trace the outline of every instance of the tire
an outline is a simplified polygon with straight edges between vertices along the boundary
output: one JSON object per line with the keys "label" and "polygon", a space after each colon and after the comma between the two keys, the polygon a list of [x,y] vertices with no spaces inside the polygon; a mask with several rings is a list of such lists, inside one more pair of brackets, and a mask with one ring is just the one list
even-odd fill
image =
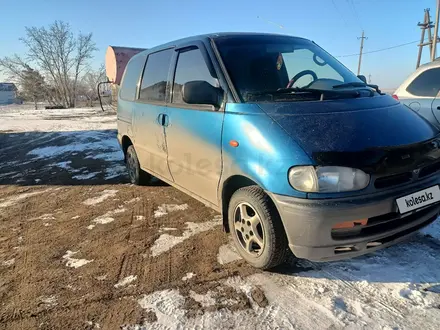
{"label": "tire", "polygon": [[[279,265],[285,261],[288,254],[288,243],[284,228],[277,210],[269,196],[258,186],[248,186],[239,189],[233,194],[228,207],[228,219],[230,231],[238,251],[243,258],[255,268],[264,269],[269,269]],[[256,218],[259,218],[260,225],[256,225],[257,221]],[[261,242],[263,246],[258,249],[259,243],[256,242]],[[250,239],[245,239],[247,234]]]}
{"label": "tire", "polygon": [[127,150],[126,155],[126,164],[128,171],[130,182],[137,185],[146,185],[150,183],[152,176],[146,172],[141,169],[138,158],[133,145],[130,145]]}

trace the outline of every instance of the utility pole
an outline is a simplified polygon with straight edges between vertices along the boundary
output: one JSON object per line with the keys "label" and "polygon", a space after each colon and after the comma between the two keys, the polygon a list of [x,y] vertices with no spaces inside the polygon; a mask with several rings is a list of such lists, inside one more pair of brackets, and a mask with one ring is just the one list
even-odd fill
{"label": "utility pole", "polygon": [[437,0],[436,17],[434,32],[433,44],[432,48],[431,57],[431,61],[434,61],[436,56],[436,51],[438,39],[439,20],[440,12],[440,0]]}
{"label": "utility pole", "polygon": [[373,75],[369,74],[368,77],[368,84],[371,84],[371,76]]}
{"label": "utility pole", "polygon": [[[418,25],[421,29],[421,40],[420,40],[418,56],[416,65],[416,69],[420,66],[423,49],[423,47],[429,45],[430,47],[430,55],[431,57],[433,44],[431,33],[431,29],[433,26],[431,21],[430,20],[430,9],[425,9],[424,12],[425,12],[424,17],[423,23],[418,22]],[[428,42],[424,42],[425,36],[425,31],[428,30]]]}
{"label": "utility pole", "polygon": [[360,37],[358,37],[358,41],[360,38],[361,42],[360,49],[359,59],[357,75],[360,75],[361,65],[362,61],[363,47],[364,43],[364,39],[368,39],[368,38],[364,36],[364,31],[362,31],[362,36]]}

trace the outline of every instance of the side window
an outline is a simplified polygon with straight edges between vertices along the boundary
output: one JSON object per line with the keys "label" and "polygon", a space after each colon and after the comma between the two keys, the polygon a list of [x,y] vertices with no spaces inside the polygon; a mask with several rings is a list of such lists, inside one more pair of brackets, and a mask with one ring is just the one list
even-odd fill
{"label": "side window", "polygon": [[136,97],[137,87],[138,81],[139,83],[140,74],[142,70],[145,63],[145,56],[137,56],[130,60],[126,67],[123,77],[121,85],[120,94],[119,94],[122,99],[129,101],[134,101]]}
{"label": "side window", "polygon": [[181,103],[185,104],[182,97],[182,86],[186,83],[192,81],[205,81],[212,85],[212,86],[217,87],[217,82],[215,78],[211,76],[209,70],[200,50],[198,49],[194,49],[179,53],[176,69],[174,81],[173,94],[173,103]]}
{"label": "side window", "polygon": [[440,89],[440,68],[434,68],[423,72],[412,81],[406,90],[410,93],[416,96],[429,97],[436,97]]}
{"label": "side window", "polygon": [[159,102],[165,102],[166,96],[166,88],[169,69],[172,56],[174,50],[170,49],[151,54],[148,56],[143,75],[139,97],[139,100]]}

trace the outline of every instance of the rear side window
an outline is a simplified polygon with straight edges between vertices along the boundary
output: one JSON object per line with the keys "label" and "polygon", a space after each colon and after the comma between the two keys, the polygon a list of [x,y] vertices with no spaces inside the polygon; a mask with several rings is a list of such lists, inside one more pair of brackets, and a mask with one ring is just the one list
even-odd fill
{"label": "rear side window", "polygon": [[125,100],[134,101],[136,97],[137,87],[143,67],[145,63],[145,56],[139,55],[130,60],[128,64],[124,73],[121,85],[120,93],[120,97]]}
{"label": "rear side window", "polygon": [[429,97],[436,97],[440,89],[440,68],[434,68],[423,72],[412,81],[406,90],[410,93],[416,96]]}
{"label": "rear side window", "polygon": [[141,87],[139,96],[139,100],[146,101],[161,102],[165,102],[166,96],[166,90],[168,74],[171,60],[174,50],[170,49],[151,54],[148,56],[143,75]]}
{"label": "rear side window", "polygon": [[176,69],[174,81],[173,94],[173,103],[184,103],[182,96],[182,86],[186,83],[192,81],[205,81],[212,85],[212,86],[217,87],[217,80],[213,77],[212,77],[202,54],[199,49],[193,49],[188,51],[182,52],[179,54]]}

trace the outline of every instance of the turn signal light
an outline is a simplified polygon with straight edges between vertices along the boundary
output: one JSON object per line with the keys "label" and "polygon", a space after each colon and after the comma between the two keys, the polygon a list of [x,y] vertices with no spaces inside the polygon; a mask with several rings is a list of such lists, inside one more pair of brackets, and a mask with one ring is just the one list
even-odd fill
{"label": "turn signal light", "polygon": [[392,95],[392,96],[395,100],[399,101],[399,99],[397,95],[395,94]]}
{"label": "turn signal light", "polygon": [[364,226],[367,225],[368,221],[367,217],[366,219],[362,219],[350,221],[342,222],[337,224],[332,227],[332,229],[343,229],[352,228],[360,226]]}

